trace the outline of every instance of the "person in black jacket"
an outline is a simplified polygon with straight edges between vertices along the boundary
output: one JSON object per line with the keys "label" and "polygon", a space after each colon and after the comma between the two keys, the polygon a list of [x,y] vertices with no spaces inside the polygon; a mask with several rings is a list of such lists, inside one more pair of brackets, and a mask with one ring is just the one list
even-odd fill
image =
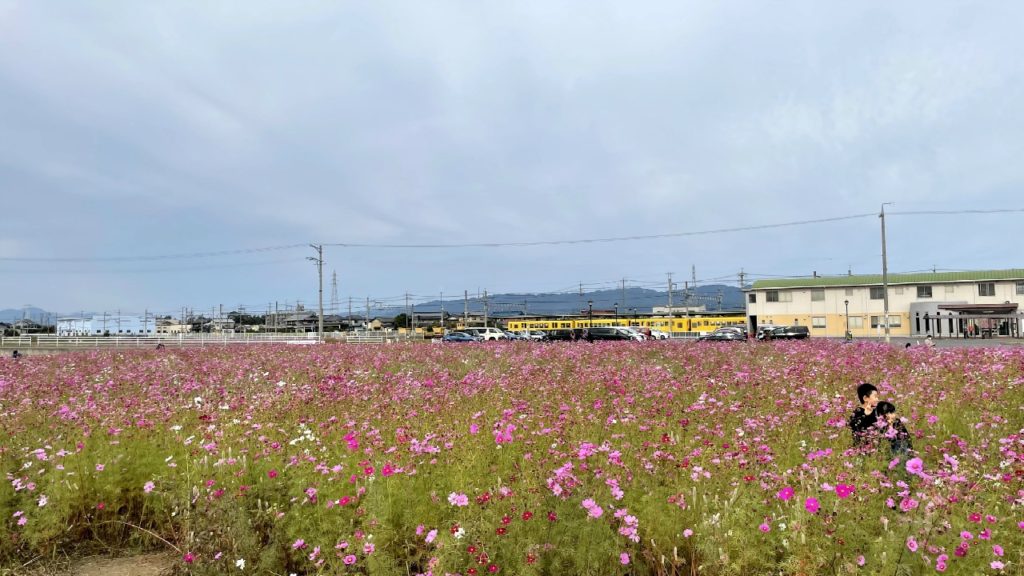
{"label": "person in black jacket", "polygon": [[861,447],[871,444],[870,440],[877,422],[877,416],[875,412],[875,407],[879,401],[877,388],[869,383],[861,383],[857,389],[858,398],[861,404],[854,412],[849,421],[853,439],[853,446]]}
{"label": "person in black jacket", "polygon": [[896,408],[892,403],[882,401],[878,403],[874,411],[878,418],[885,422],[885,426],[881,433],[883,437],[889,439],[892,457],[906,458],[911,450],[913,450],[909,433],[901,420],[896,413]]}

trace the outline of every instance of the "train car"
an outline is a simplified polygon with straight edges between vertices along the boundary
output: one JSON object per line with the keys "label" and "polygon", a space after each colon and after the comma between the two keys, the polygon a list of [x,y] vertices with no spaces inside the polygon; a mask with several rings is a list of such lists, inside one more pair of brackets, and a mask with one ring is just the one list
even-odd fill
{"label": "train car", "polygon": [[582,329],[592,326],[598,327],[609,326],[626,326],[662,331],[677,337],[694,337],[712,332],[722,326],[745,325],[746,318],[742,315],[717,315],[699,314],[701,315],[683,316],[670,318],[663,316],[614,317],[602,316],[591,319],[586,317],[575,317],[546,319],[514,320],[508,321],[508,329],[513,331],[528,330]]}

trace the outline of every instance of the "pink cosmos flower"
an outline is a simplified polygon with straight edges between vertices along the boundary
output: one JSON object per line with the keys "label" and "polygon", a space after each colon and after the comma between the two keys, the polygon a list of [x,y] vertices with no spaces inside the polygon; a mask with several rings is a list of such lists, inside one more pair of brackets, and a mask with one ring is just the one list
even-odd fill
{"label": "pink cosmos flower", "polygon": [[764,533],[766,533],[770,531],[770,526],[767,522],[763,522],[759,527],[759,530]]}
{"label": "pink cosmos flower", "polygon": [[791,487],[788,486],[783,488],[777,493],[777,497],[782,500],[787,501],[793,497],[795,490]]}
{"label": "pink cosmos flower", "polygon": [[150,493],[154,490],[155,486],[153,482],[149,481],[144,484],[143,490],[144,488],[144,493]]}
{"label": "pink cosmos flower", "polygon": [[814,514],[818,511],[820,507],[820,503],[817,499],[813,497],[808,497],[805,502],[805,508],[809,513]]}
{"label": "pink cosmos flower", "polygon": [[906,462],[906,469],[908,473],[915,475],[920,475],[923,471],[923,462],[921,458],[916,457],[911,459]]}
{"label": "pink cosmos flower", "polygon": [[692,536],[694,532],[693,531],[693,530],[688,528],[684,530],[682,534],[683,534],[684,538],[688,538]]}
{"label": "pink cosmos flower", "polygon": [[306,544],[303,539],[297,539],[292,545],[292,549],[295,550],[302,549],[306,547]]}
{"label": "pink cosmos flower", "polygon": [[463,507],[468,505],[468,497],[466,494],[462,494],[453,492],[448,495],[448,502],[452,505],[456,506]]}
{"label": "pink cosmos flower", "polygon": [[630,557],[628,553],[624,552],[622,552],[619,557],[621,565],[628,565],[630,562]]}
{"label": "pink cosmos flower", "polygon": [[990,563],[990,567],[995,570],[1001,570],[1006,566],[1000,561],[994,561]]}
{"label": "pink cosmos flower", "polygon": [[435,528],[427,533],[425,540],[426,543],[432,543],[435,539],[438,533],[438,532]]}
{"label": "pink cosmos flower", "polygon": [[859,566],[863,566],[866,564],[866,560],[865,556],[861,555],[859,555],[856,560],[857,565]]}
{"label": "pink cosmos flower", "polygon": [[999,557],[1003,557],[1004,555],[1004,551],[1002,547],[998,545],[993,545],[992,549],[995,556]]}
{"label": "pink cosmos flower", "polygon": [[852,495],[855,491],[855,486],[846,484],[837,484],[835,487],[835,491],[837,495],[840,499],[844,499]]}
{"label": "pink cosmos flower", "polygon": [[96,464],[95,469],[97,472],[101,472],[104,471],[105,467],[105,465],[103,464]]}
{"label": "pink cosmos flower", "polygon": [[369,555],[375,552],[375,545],[372,543],[365,543],[363,547],[363,550],[364,554]]}
{"label": "pink cosmos flower", "polygon": [[918,544],[915,538],[911,536],[907,539],[906,544],[907,548],[912,552],[916,552],[918,549]]}
{"label": "pink cosmos flower", "polygon": [[188,564],[189,564],[193,563],[195,559],[195,555],[191,552],[187,552],[183,557],[184,562]]}
{"label": "pink cosmos flower", "polygon": [[350,555],[346,555],[343,559],[344,564],[348,565],[352,565],[355,564],[357,559],[355,555],[349,554]]}

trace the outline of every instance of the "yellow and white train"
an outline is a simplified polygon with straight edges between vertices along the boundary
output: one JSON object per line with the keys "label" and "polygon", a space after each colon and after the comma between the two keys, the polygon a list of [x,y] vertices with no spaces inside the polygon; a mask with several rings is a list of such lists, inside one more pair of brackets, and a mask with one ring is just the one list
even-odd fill
{"label": "yellow and white train", "polygon": [[722,326],[744,325],[747,319],[742,315],[703,315],[681,316],[672,318],[661,316],[629,317],[621,316],[617,318],[604,315],[592,319],[585,317],[507,320],[507,328],[512,331],[531,330],[582,329],[592,326],[628,326],[660,331],[672,334],[702,334],[709,333]]}

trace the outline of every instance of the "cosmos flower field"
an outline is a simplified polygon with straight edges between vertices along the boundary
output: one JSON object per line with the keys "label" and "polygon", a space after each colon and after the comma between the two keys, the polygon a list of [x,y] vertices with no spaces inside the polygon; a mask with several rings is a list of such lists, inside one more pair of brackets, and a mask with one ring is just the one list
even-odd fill
{"label": "cosmos flower field", "polygon": [[[818,341],[753,344],[657,342],[286,347],[280,346],[104,352],[0,360],[0,522],[0,568],[16,568],[39,558],[112,551],[171,550],[181,574],[707,574],[1024,574],[1024,349],[906,349]],[[877,452],[854,453],[846,422],[856,403],[855,386],[872,381],[904,418],[917,454],[894,461],[883,441]]]}

